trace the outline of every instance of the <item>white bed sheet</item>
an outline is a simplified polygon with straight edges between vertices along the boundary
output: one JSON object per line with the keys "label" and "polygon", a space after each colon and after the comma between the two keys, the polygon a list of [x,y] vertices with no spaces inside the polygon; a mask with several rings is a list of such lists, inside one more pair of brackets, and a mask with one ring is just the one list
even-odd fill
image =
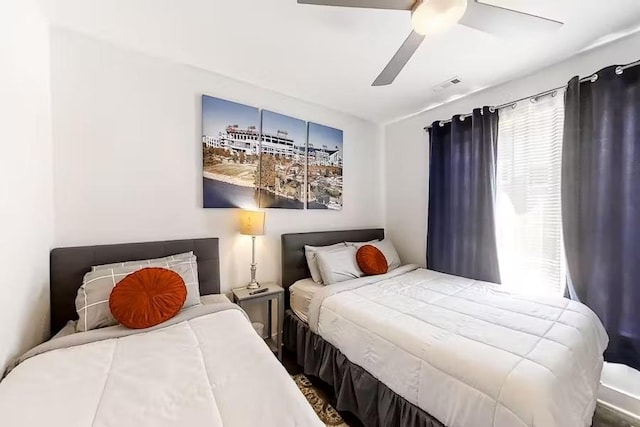
{"label": "white bed sheet", "polygon": [[290,297],[290,305],[292,310],[300,319],[306,323],[308,320],[308,313],[310,304],[313,296],[318,290],[323,288],[324,285],[317,283],[310,278],[306,278],[297,281],[289,287]]}
{"label": "white bed sheet", "polygon": [[310,328],[342,352],[352,362],[362,367],[402,397],[434,416],[449,427],[590,427],[595,405],[607,336],[597,316],[583,304],[558,297],[527,297],[508,294],[498,285],[457,277],[409,266],[405,266],[384,276],[363,278],[341,283],[316,292],[308,315]]}
{"label": "white bed sheet", "polygon": [[201,427],[239,427],[254,426],[277,427],[323,427],[322,423],[286,371],[255,332],[242,312],[236,308],[196,317],[158,330],[52,350],[29,358],[15,368],[0,384],[0,426],[23,427],[49,426],[54,427],[173,427],[178,426]]}

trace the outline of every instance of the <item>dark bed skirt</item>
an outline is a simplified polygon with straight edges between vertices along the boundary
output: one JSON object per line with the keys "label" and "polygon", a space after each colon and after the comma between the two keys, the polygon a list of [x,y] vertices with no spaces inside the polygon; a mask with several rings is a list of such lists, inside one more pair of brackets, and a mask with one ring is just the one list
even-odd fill
{"label": "dark bed skirt", "polygon": [[336,348],[319,336],[310,331],[307,325],[289,310],[287,310],[284,323],[284,345],[287,350],[295,352],[297,362],[303,369],[304,373],[318,378],[333,387],[337,402],[336,409],[342,411],[348,411],[356,415],[366,427],[445,427],[439,421],[397,394],[358,365],[352,363]]}

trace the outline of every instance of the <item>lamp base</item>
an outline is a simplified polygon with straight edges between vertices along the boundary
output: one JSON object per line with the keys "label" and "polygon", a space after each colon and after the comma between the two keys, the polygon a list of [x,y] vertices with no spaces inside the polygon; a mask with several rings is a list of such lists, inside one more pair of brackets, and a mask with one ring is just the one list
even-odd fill
{"label": "lamp base", "polygon": [[257,282],[256,277],[257,264],[255,260],[255,241],[256,237],[252,235],[252,255],[250,283],[247,285],[247,289],[256,289],[260,288],[260,284]]}

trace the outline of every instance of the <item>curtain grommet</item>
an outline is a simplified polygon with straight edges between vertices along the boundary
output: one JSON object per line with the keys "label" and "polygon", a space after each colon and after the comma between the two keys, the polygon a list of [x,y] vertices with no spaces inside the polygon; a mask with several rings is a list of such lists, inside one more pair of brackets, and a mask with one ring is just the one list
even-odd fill
{"label": "curtain grommet", "polygon": [[530,99],[530,102],[535,104],[536,103],[538,102],[538,98],[536,97],[534,97]]}
{"label": "curtain grommet", "polygon": [[437,124],[439,124],[439,127],[444,127],[444,123],[445,122],[441,121]]}
{"label": "curtain grommet", "polygon": [[489,107],[489,112],[491,113],[495,113],[496,110],[495,107],[491,106],[493,107]]}
{"label": "curtain grommet", "polygon": [[595,83],[598,79],[600,77],[596,74],[595,74],[591,76],[590,81],[591,83]]}
{"label": "curtain grommet", "polygon": [[622,75],[624,72],[624,68],[621,66],[617,66],[615,70],[616,75]]}
{"label": "curtain grommet", "polygon": [[558,91],[554,91],[553,93],[552,91],[551,97],[556,97],[558,93]]}
{"label": "curtain grommet", "polygon": [[465,117],[464,115],[460,115],[459,118],[459,119],[462,123],[463,121],[464,123]]}

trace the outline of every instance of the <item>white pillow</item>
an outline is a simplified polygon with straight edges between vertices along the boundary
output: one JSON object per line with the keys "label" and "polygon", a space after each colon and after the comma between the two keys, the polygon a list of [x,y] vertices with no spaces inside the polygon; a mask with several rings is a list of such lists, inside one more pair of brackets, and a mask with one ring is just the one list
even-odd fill
{"label": "white pillow", "polygon": [[345,244],[346,243],[342,242],[337,244],[327,246],[317,247],[305,245],[305,255],[310,272],[313,280],[318,283],[323,283],[321,274],[318,267],[316,258],[316,254],[321,251],[328,251],[346,247]]}
{"label": "white pillow", "polygon": [[161,258],[143,260],[122,262],[120,263],[115,263],[93,266],[91,271],[95,271],[104,269],[108,269],[117,267],[121,267],[138,266],[147,265],[177,261],[190,260],[194,255],[192,250],[190,252],[173,255]]}
{"label": "white pillow", "polygon": [[156,267],[168,269],[180,275],[184,282],[187,290],[187,297],[183,306],[185,308],[195,305],[200,304],[199,282],[197,272],[197,259],[193,254],[189,259],[147,264],[143,262],[130,265],[114,267],[106,269],[100,269],[86,273],[82,284],[77,293],[75,303],[79,318],[76,328],[79,333],[103,327],[117,325],[118,323],[111,313],[109,306],[109,300],[111,292],[116,285],[130,274],[148,267]]}
{"label": "white pillow", "polygon": [[364,274],[357,265],[356,256],[357,249],[351,245],[345,245],[343,248],[326,251],[318,251],[316,254],[317,263],[324,284],[329,285],[362,277]]}
{"label": "white pillow", "polygon": [[390,240],[385,238],[381,241],[370,244],[377,248],[382,252],[385,257],[387,261],[388,267],[388,272],[401,266],[401,262],[398,254],[393,244]]}
{"label": "white pillow", "polygon": [[348,245],[354,246],[357,249],[365,245],[372,245],[375,243],[380,242],[379,238],[374,240],[363,242],[344,242]]}
{"label": "white pillow", "polygon": [[225,295],[223,294],[211,294],[209,295],[202,295],[200,298],[201,304],[206,305],[212,304],[227,303],[231,303],[230,299]]}

